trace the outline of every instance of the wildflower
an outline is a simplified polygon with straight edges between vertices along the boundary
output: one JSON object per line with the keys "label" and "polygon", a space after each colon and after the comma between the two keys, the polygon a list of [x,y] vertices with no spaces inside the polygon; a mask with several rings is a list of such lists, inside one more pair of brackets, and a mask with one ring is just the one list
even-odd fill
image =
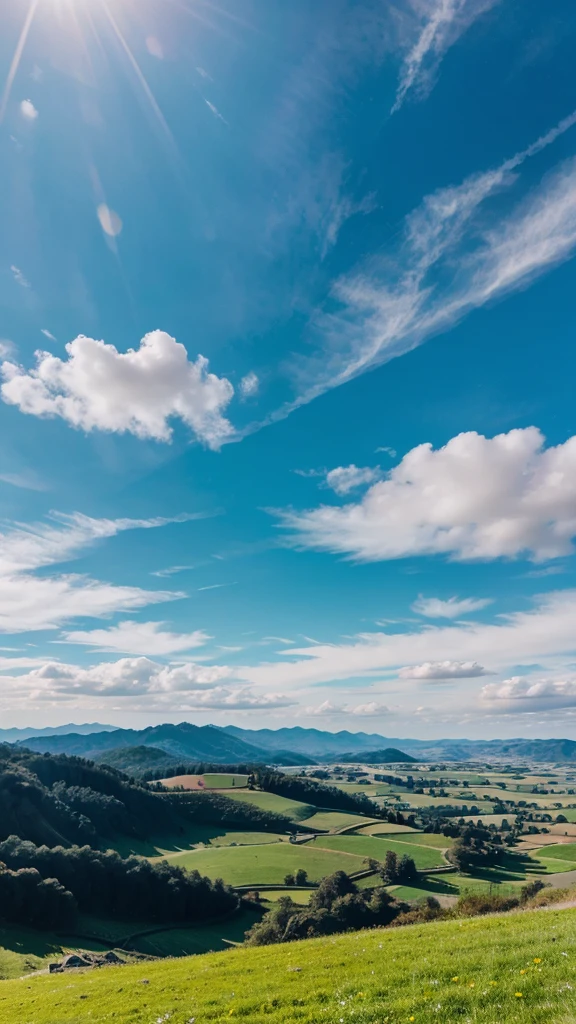
{"label": "wildflower", "polygon": [[488,983],[492,986],[497,986],[498,983],[495,981],[493,980]]}
{"label": "wildflower", "polygon": [[515,997],[518,998],[523,998],[523,993],[521,992],[515,992]]}
{"label": "wildflower", "polygon": [[523,975],[527,972],[526,971],[525,969],[521,969],[520,972],[521,975]]}
{"label": "wildflower", "polygon": [[542,962],[542,958],[539,957],[535,957],[533,961],[536,964],[538,964]]}
{"label": "wildflower", "polygon": [[475,986],[475,982],[470,982],[469,985],[470,988],[474,988]]}
{"label": "wildflower", "polygon": [[451,979],[452,981],[453,982],[458,982],[459,978],[459,976],[455,976]]}
{"label": "wildflower", "polygon": [[415,1018],[413,1014],[412,1016],[410,1016],[409,1020],[410,1022],[414,1022],[415,1020]]}

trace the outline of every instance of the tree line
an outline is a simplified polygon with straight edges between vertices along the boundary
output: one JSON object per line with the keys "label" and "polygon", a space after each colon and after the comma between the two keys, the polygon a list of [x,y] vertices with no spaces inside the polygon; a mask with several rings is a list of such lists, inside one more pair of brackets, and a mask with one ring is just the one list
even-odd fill
{"label": "tree line", "polygon": [[400,812],[389,809],[384,810],[364,794],[348,792],[338,787],[326,785],[313,779],[293,776],[267,769],[258,769],[254,774],[254,781],[262,790],[323,808],[354,812],[396,823],[404,823],[404,819]]}
{"label": "tree line", "polygon": [[[8,919],[23,924],[34,923],[38,926],[53,927],[64,922],[70,925],[76,911],[127,920],[186,922],[204,921],[233,912],[239,905],[238,896],[220,880],[214,881],[166,861],[153,864],[145,859],[132,856],[123,859],[116,851],[98,851],[88,846],[58,847],[38,846],[15,835],[0,843],[0,913]],[[5,909],[8,904],[13,908],[9,917]],[[39,908],[34,909],[34,901],[40,901]]]}

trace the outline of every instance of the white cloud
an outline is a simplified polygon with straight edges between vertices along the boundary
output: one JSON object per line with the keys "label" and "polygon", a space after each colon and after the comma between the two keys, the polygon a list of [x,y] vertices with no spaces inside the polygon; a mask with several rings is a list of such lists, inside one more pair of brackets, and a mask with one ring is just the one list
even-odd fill
{"label": "white cloud", "polygon": [[29,371],[9,361],[2,364],[3,383],[1,390],[3,401],[17,406],[21,412],[41,417],[60,417],[75,427],[86,431],[99,430],[120,433],[129,432],[140,438],[170,441],[172,433],[168,420],[178,417],[193,430],[199,439],[212,448],[217,448],[232,434],[232,426],[221,414],[232,398],[233,388],[229,381],[208,372],[208,361],[202,356],[190,362],[185,347],[164,332],[158,330],[144,336],[138,349],[121,353],[113,346],[80,335],[66,346],[68,358],[63,360],[46,352],[36,352],[36,368]]}
{"label": "white cloud", "polygon": [[381,477],[381,471],[379,467],[358,467],[353,464],[346,467],[338,467],[326,473],[326,485],[340,495],[343,495],[358,487],[373,483]]}
{"label": "white cloud", "polygon": [[339,715],[353,715],[359,717],[372,717],[384,714],[390,714],[390,708],[386,705],[373,701],[364,704],[356,705],[336,705],[327,699],[319,705],[314,707],[308,707],[306,710],[309,715],[320,717],[329,717]]}
{"label": "white cloud", "polygon": [[448,50],[479,16],[491,8],[499,0],[427,0],[423,3],[418,0],[413,4],[421,14],[421,20],[418,38],[406,56],[402,66],[393,112],[398,110],[409,93],[413,93],[419,98],[425,97],[433,86],[441,61]]}
{"label": "white cloud", "polygon": [[41,333],[50,340],[56,342],[57,340],[55,337],[48,329],[42,328]]}
{"label": "white cloud", "polygon": [[519,676],[515,676],[498,683],[488,684],[482,688],[481,698],[485,701],[497,704],[504,704],[505,708],[514,711],[534,711],[538,712],[560,708],[576,707],[576,678],[559,680],[550,678],[538,679],[529,679]]}
{"label": "white cloud", "polygon": [[259,427],[276,422],[328,391],[413,349],[440,332],[448,330],[472,310],[525,285],[556,264],[571,257],[576,246],[576,161],[568,162],[549,175],[524,200],[506,212],[502,206],[479,217],[479,207],[497,192],[517,182],[516,170],[529,158],[540,152],[576,124],[575,111],[527,147],[491,170],[469,176],[459,185],[442,188],[428,196],[407,216],[390,249],[365,261],[334,285],[332,298],[338,305],[328,313],[319,314],[314,326],[314,338],[320,343],[314,355],[302,357],[295,367],[300,389],[298,397],[271,413]]}
{"label": "white cloud", "polygon": [[31,285],[20,268],[13,264],[9,267],[13,275],[15,282],[22,287],[26,289],[30,289]]}
{"label": "white cloud", "polygon": [[20,113],[27,121],[34,121],[39,117],[38,111],[30,99],[23,99],[20,104]]}
{"label": "white cloud", "polygon": [[476,678],[488,674],[485,668],[475,661],[467,662],[460,662],[447,660],[442,662],[428,662],[418,665],[401,668],[397,675],[403,679],[426,680],[442,680]]}
{"label": "white cloud", "polygon": [[52,522],[11,526],[0,534],[0,631],[6,633],[56,628],[63,623],[79,617],[101,617],[120,611],[134,610],[151,604],[183,597],[181,593],[144,590],[140,588],[113,584],[78,575],[39,576],[31,575],[34,570],[69,561],[77,557],[97,542],[130,529],[147,529],[187,520],[188,516],[142,520],[128,519],[96,519],[77,513],[70,515],[52,513]]}
{"label": "white cloud", "polygon": [[208,100],[206,98],[204,101],[212,113],[215,117],[223,122],[223,123],[228,124],[226,120],[215,105]]}
{"label": "white cloud", "polygon": [[14,357],[15,349],[14,343],[11,340],[4,338],[0,338],[0,359],[5,359]]}
{"label": "white cloud", "polygon": [[[285,651],[285,660],[253,666],[244,666],[237,672],[246,682],[271,688],[298,688],[341,680],[391,676],[407,665],[443,662],[476,662],[487,667],[487,671],[508,673],[518,664],[541,664],[546,667],[564,657],[573,658],[575,648],[576,590],[565,590],[542,595],[532,609],[498,617],[494,623],[466,622],[399,632],[362,634],[350,641],[339,644],[315,644],[300,648],[291,648]],[[379,684],[381,694],[388,686],[397,687],[396,679]]]}
{"label": "white cloud", "polygon": [[432,618],[441,618],[456,619],[482,609],[493,603],[493,599],[489,598],[481,599],[452,597],[446,600],[435,598],[426,598],[419,594],[418,599],[411,606],[413,611],[421,615]]}
{"label": "white cloud", "polygon": [[85,576],[67,574],[58,576],[40,577],[28,575],[0,576],[0,633],[11,633],[54,629],[71,620],[83,617],[101,618],[119,612],[133,611],[157,603],[182,598],[185,594],[165,591],[150,591],[135,587],[102,582]]}
{"label": "white cloud", "polygon": [[104,233],[110,237],[117,237],[121,232],[123,227],[123,223],[119,215],[112,209],[105,204],[100,204],[97,208],[97,216]]}
{"label": "white cloud", "polygon": [[194,569],[194,565],[177,565],[154,571],[149,574],[161,578],[169,577],[184,571]]}
{"label": "white cloud", "polygon": [[213,638],[200,629],[188,634],[179,634],[163,630],[163,622],[141,622],[126,620],[113,627],[86,631],[72,631],[64,634],[65,640],[70,643],[96,646],[99,650],[149,656],[163,656],[192,649],[203,645]]}
{"label": "white cloud", "polygon": [[[180,711],[241,710],[263,710],[286,707],[294,704],[294,700],[285,695],[254,691],[245,686],[228,687],[220,684],[232,676],[232,670],[226,666],[208,666],[189,663],[178,666],[164,666],[145,657],[138,657],[97,664],[89,668],[57,662],[38,663],[38,659],[5,659],[0,661],[2,689],[1,704],[5,707],[16,707],[34,702],[72,701],[80,706],[89,706],[92,699],[113,699],[121,702],[122,707],[151,711],[157,709],[167,711],[176,706]],[[33,666],[30,671],[17,675],[7,674],[13,668],[23,668]],[[145,697],[145,705],[137,703]]]}
{"label": "white cloud", "polygon": [[240,380],[240,390],[241,396],[245,399],[253,397],[257,394],[260,386],[260,382],[258,377],[252,370]]}
{"label": "white cloud", "polygon": [[78,513],[71,514],[52,512],[49,522],[11,525],[0,534],[0,575],[14,574],[68,561],[76,557],[99,541],[113,537],[128,530],[137,529],[151,529],[177,523],[182,523],[196,518],[194,514],[184,514],[174,517],[156,517],[145,519],[118,518],[114,519],[97,519]]}
{"label": "white cloud", "polygon": [[576,532],[576,435],[562,444],[545,450],[543,435],[534,427],[510,431],[490,439],[473,432],[459,434],[438,451],[427,443],[414,448],[388,473],[386,479],[373,485],[359,503],[338,507],[324,506],[304,512],[279,512],[283,525],[295,531],[300,546],[346,554],[364,562],[420,555],[445,554],[456,560],[530,557],[535,562],[571,553]]}

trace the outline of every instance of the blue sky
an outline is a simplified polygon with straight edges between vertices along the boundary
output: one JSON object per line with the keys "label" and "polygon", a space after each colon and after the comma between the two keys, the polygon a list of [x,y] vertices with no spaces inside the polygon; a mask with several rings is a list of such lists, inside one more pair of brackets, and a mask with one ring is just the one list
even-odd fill
{"label": "blue sky", "polygon": [[94,720],[137,728],[163,720],[364,730],[392,736],[574,735],[576,720],[576,433],[574,424],[576,191],[576,83],[573,73],[576,14],[558,0],[438,0],[278,2],[270,0],[22,0],[0,15],[0,331],[2,362],[0,476],[0,713],[5,726]]}

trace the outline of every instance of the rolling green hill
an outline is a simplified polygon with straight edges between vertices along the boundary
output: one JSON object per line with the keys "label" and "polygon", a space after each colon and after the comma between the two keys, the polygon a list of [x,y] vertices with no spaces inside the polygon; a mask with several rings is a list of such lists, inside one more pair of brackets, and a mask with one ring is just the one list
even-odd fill
{"label": "rolling green hill", "polygon": [[79,1024],[81,1020],[99,1024],[168,1022],[172,1024],[210,1024],[237,1019],[255,1024],[315,1024],[320,1021],[330,1024],[353,1021],[357,1024],[433,1024],[460,1024],[468,1020],[478,1024],[573,1024],[576,1014],[573,960],[576,910],[568,909],[476,918],[364,932],[269,947],[248,948],[196,957],[61,976],[32,977],[0,984],[0,1021],[12,1024]]}

